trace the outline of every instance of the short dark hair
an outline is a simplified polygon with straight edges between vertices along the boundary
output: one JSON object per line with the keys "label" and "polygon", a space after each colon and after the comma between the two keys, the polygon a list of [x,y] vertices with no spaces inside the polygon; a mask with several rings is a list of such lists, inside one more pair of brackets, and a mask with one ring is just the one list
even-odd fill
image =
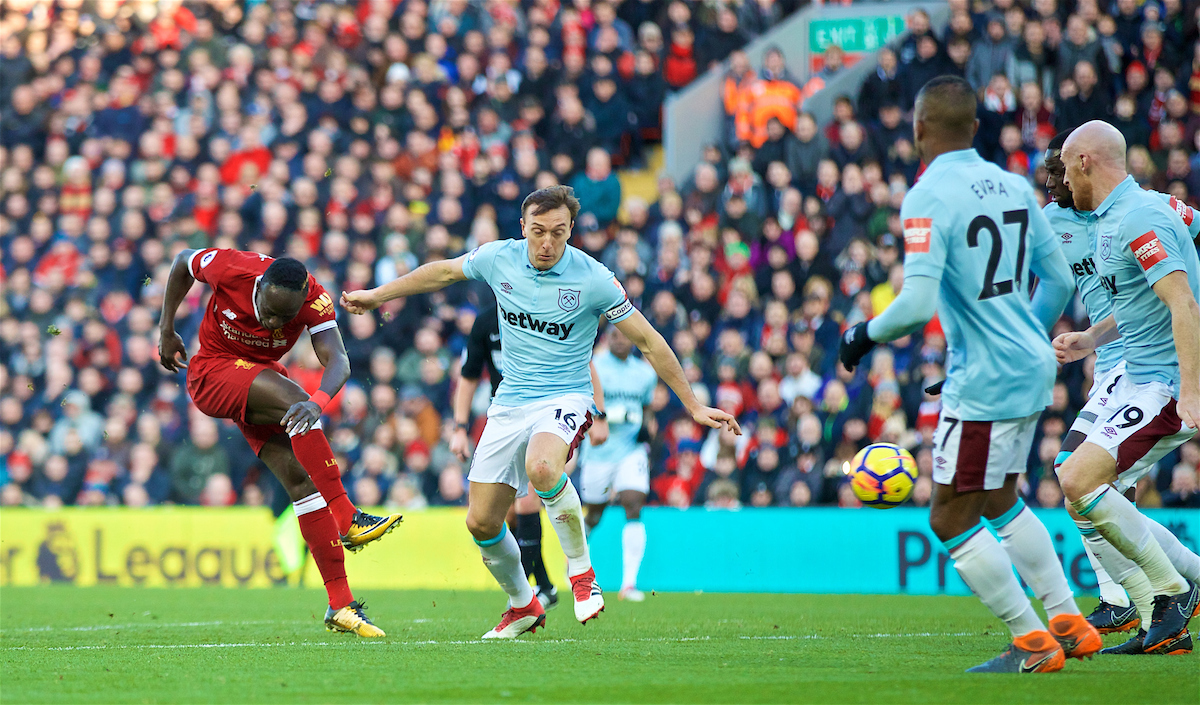
{"label": "short dark hair", "polygon": [[917,112],[925,114],[924,121],[935,125],[949,136],[969,137],[973,133],[977,110],[977,96],[971,85],[964,78],[954,75],[942,75],[932,79],[923,86],[916,97],[916,103],[922,108]]}
{"label": "short dark hair", "polygon": [[267,269],[262,276],[263,285],[274,286],[294,291],[304,291],[308,281],[308,272],[304,264],[294,258],[284,257],[275,260]]}
{"label": "short dark hair", "polygon": [[1047,147],[1048,151],[1055,152],[1061,152],[1066,140],[1073,131],[1073,128],[1057,133],[1050,141]]}
{"label": "short dark hair", "polygon": [[565,206],[569,211],[571,223],[575,221],[580,209],[580,203],[571,187],[562,185],[555,185],[532,192],[523,201],[521,211],[523,219],[526,215],[540,215],[552,210]]}

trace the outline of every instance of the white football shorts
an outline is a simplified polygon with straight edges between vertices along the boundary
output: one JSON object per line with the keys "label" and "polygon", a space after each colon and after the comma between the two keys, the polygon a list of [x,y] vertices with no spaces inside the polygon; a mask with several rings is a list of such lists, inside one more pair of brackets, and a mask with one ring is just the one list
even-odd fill
{"label": "white football shorts", "polygon": [[649,458],[644,446],[639,445],[636,451],[618,461],[612,462],[587,461],[581,464],[580,475],[580,493],[582,501],[586,504],[608,504],[611,494],[626,491],[634,491],[649,494],[650,485]]}
{"label": "white football shorts", "polygon": [[[1088,432],[1086,441],[1104,448],[1117,462],[1117,489],[1123,492],[1132,487],[1155,466],[1158,460],[1193,437],[1196,432],[1183,424],[1176,410],[1176,402],[1169,386],[1160,382],[1136,384],[1123,375],[1109,386],[1099,389],[1085,408],[1092,407],[1096,415]],[[1103,403],[1093,406],[1092,402],[1104,392]]]}
{"label": "white football shorts", "polygon": [[1070,431],[1081,433],[1086,436],[1091,430],[1097,418],[1108,415],[1104,411],[1109,408],[1109,401],[1114,393],[1118,382],[1124,376],[1126,368],[1124,360],[1095,380],[1089,393],[1089,399],[1072,424]]}
{"label": "white football shorts", "polygon": [[953,410],[943,409],[934,438],[934,459],[933,480],[939,484],[952,486],[959,493],[1002,488],[1008,475],[1025,472],[1040,412],[1024,418],[992,421],[962,421]]}
{"label": "white football shorts", "polygon": [[488,409],[486,426],[473,456],[468,477],[469,482],[490,484],[503,483],[515,488],[518,497],[526,496],[529,484],[526,469],[526,451],[530,438],[536,433],[551,433],[562,439],[569,447],[567,459],[571,458],[592,423],[592,397],[584,394],[568,394],[559,397],[515,407],[502,406],[494,403]]}

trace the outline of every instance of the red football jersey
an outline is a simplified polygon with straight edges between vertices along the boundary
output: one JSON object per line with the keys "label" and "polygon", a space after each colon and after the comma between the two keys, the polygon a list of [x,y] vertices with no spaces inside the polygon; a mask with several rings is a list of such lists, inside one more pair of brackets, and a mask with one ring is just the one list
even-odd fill
{"label": "red football jersey", "polygon": [[293,347],[305,328],[312,334],[336,327],[334,301],[310,273],[307,300],[298,315],[280,330],[271,331],[262,326],[257,315],[254,295],[258,281],[274,259],[265,255],[226,249],[209,248],[195,251],[188,262],[189,269],[196,280],[209,284],[213,291],[199,330],[200,354],[234,357],[260,363],[278,360]]}

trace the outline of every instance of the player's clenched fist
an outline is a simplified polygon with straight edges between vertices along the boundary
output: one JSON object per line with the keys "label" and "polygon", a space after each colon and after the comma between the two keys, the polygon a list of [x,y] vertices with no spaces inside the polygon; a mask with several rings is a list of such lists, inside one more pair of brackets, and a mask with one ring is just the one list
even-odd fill
{"label": "player's clenched fist", "polygon": [[839,359],[847,370],[852,372],[866,355],[877,345],[868,335],[868,323],[864,321],[848,329],[842,336],[838,351]]}
{"label": "player's clenched fist", "polygon": [[187,355],[186,348],[182,339],[174,330],[161,332],[160,349],[160,362],[164,368],[171,372],[176,372],[187,368]]}
{"label": "player's clenched fist", "polygon": [[1186,427],[1190,429],[1196,429],[1200,424],[1200,394],[1195,391],[1194,383],[1191,390],[1185,390],[1181,389],[1180,395],[1177,401],[1177,413]]}
{"label": "player's clenched fist", "polygon": [[727,427],[733,431],[736,435],[742,435],[742,431],[735,417],[728,413],[719,409],[708,407],[702,407],[693,413],[693,420],[698,423],[711,428],[720,429]]}
{"label": "player's clenched fist", "polygon": [[1085,331],[1064,333],[1056,337],[1052,344],[1059,364],[1067,364],[1084,358],[1095,350],[1096,344],[1093,336]]}
{"label": "player's clenched fist", "polygon": [[463,428],[457,428],[454,433],[449,444],[449,448],[452,453],[462,461],[468,460],[469,456],[469,441],[467,431]]}
{"label": "player's clenched fist", "polygon": [[357,290],[349,292],[342,292],[340,299],[340,303],[346,310],[352,314],[362,314],[375,309],[382,303],[376,299],[372,290]]}
{"label": "player's clenched fist", "polygon": [[306,433],[320,421],[321,411],[321,406],[310,400],[294,403],[286,413],[280,423],[290,435],[296,435]]}

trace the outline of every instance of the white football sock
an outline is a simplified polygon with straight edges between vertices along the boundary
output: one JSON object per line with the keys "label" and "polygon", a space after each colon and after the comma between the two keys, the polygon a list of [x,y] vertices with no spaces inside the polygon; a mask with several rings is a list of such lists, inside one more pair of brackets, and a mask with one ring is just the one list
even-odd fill
{"label": "white football sock", "polygon": [[1019,498],[1013,508],[997,519],[988,521],[1001,539],[1001,544],[1021,577],[1042,603],[1047,615],[1052,617],[1064,614],[1075,615],[1080,613],[1051,539],[1045,527]]}
{"label": "white football sock", "polygon": [[1014,638],[1046,629],[1037,615],[1014,575],[1012,563],[1005,551],[993,535],[981,525],[944,543],[954,561],[954,566],[964,581],[989,610],[1008,625]]}
{"label": "white football sock", "polygon": [[1144,519],[1131,502],[1107,485],[1102,486],[1072,502],[1073,507],[1079,515],[1090,520],[1102,536],[1124,556],[1134,562],[1144,571],[1155,594],[1177,595],[1187,591],[1187,582],[1175,569],[1158,542],[1154,540]]}
{"label": "white football sock", "polygon": [[1086,519],[1076,519],[1075,523],[1084,539],[1085,546],[1113,581],[1117,582],[1136,607],[1145,625],[1149,625],[1152,613],[1153,591],[1145,574],[1134,562],[1123,555],[1099,533],[1091,522]]}
{"label": "white football sock", "polygon": [[511,606],[522,607],[528,606],[533,598],[533,591],[522,567],[520,548],[516,539],[505,524],[497,537],[484,541],[476,540],[483,558],[484,563],[507,595]]}
{"label": "white football sock", "polygon": [[1172,532],[1157,522],[1143,515],[1144,520],[1154,538],[1161,547],[1176,570],[1184,577],[1194,583],[1200,583],[1200,556],[1184,546]]}
{"label": "white football sock", "polygon": [[622,589],[629,588],[636,588],[638,574],[645,550],[646,540],[646,531],[643,523],[639,520],[632,520],[625,523],[622,534],[623,564],[623,572]]}
{"label": "white football sock", "polygon": [[1087,540],[1081,536],[1082,543],[1097,579],[1097,584],[1101,600],[1109,604],[1120,607],[1127,607],[1129,603],[1128,595],[1121,586],[1114,582],[1096,556]]}
{"label": "white football sock", "polygon": [[585,533],[581,501],[576,489],[564,473],[556,488],[547,493],[537,492],[542,499],[567,559],[569,578],[584,573],[592,567]]}

